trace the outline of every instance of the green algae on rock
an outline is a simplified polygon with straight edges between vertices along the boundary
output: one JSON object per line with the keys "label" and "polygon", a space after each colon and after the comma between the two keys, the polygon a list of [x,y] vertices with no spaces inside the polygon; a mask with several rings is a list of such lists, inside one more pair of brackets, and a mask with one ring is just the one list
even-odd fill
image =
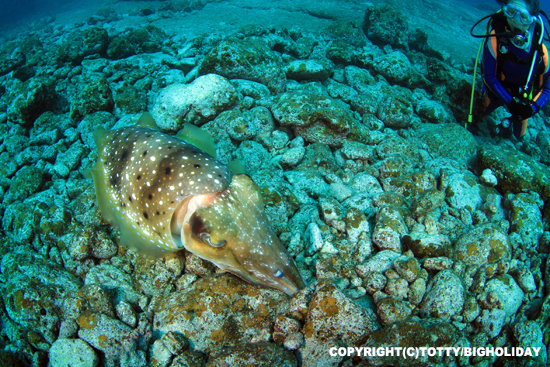
{"label": "green algae on rock", "polygon": [[498,183],[497,187],[503,194],[507,191],[514,193],[520,193],[526,190],[531,190],[537,192],[545,202],[550,198],[550,172],[548,167],[536,161],[531,157],[526,154],[510,148],[501,146],[497,148],[490,146],[486,146],[479,150],[477,156],[479,165],[481,170],[490,168],[498,179]]}
{"label": "green algae on rock", "polygon": [[221,42],[208,53],[200,67],[200,74],[205,74],[214,73],[232,79],[245,79],[259,82],[266,85],[273,92],[279,93],[285,90],[286,79],[283,71],[281,67],[282,61],[278,54],[270,50],[268,46],[264,41],[257,39],[242,40],[234,38],[230,38]]}
{"label": "green algae on rock", "polygon": [[301,136],[307,141],[313,143],[319,142],[336,147],[342,146],[347,137],[350,132],[352,125],[357,123],[351,116],[343,102],[336,100],[324,95],[318,94],[299,92],[290,92],[279,95],[275,99],[275,103],[271,109],[275,119],[282,125],[291,127],[297,135]]}
{"label": "green algae on rock", "polygon": [[492,223],[488,223],[476,227],[459,238],[455,245],[455,251],[454,258],[469,264],[480,266],[481,265],[496,262],[501,259],[510,259],[511,255],[511,245],[507,234],[498,226]]}

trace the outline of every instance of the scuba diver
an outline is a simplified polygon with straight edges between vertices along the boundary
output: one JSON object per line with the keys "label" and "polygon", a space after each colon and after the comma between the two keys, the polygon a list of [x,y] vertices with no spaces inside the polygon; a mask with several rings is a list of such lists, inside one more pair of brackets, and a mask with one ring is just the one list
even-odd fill
{"label": "scuba diver", "polygon": [[[483,116],[487,116],[497,108],[504,105],[512,116],[502,121],[501,126],[509,131],[510,124],[514,135],[520,142],[527,131],[528,119],[541,110],[548,101],[550,94],[550,68],[547,49],[543,43],[545,39],[545,29],[541,13],[548,19],[547,15],[540,9],[539,0],[496,0],[502,7],[497,13],[484,17],[473,26],[470,32],[473,37],[485,38],[482,65],[484,91],[482,99],[483,105]],[[486,35],[476,35],[472,33],[475,27],[482,21],[489,18]],[[494,136],[501,132],[498,124],[490,134]],[[471,123],[471,106],[469,119]]]}

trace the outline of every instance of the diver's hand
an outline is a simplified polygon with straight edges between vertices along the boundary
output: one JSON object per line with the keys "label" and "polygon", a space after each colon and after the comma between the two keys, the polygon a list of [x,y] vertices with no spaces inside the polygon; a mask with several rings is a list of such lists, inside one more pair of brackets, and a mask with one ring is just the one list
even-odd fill
{"label": "diver's hand", "polygon": [[534,113],[532,106],[528,102],[524,101],[520,101],[518,98],[514,98],[510,104],[508,105],[508,109],[511,114],[521,120],[529,119]]}

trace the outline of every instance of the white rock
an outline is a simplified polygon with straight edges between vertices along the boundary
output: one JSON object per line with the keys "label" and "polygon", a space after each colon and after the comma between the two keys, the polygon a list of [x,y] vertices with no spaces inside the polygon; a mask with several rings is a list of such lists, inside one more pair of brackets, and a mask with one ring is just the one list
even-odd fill
{"label": "white rock", "polygon": [[495,278],[494,278],[487,282],[485,289],[485,293],[494,292],[503,305],[507,316],[513,316],[518,310],[522,303],[524,295],[522,290],[511,276],[506,274]]}
{"label": "white rock", "polygon": [[427,291],[423,301],[420,305],[421,312],[432,317],[448,320],[453,316],[461,312],[465,301],[464,288],[460,278],[452,270],[448,269],[439,272],[428,284]]}
{"label": "white rock", "polygon": [[308,226],[305,233],[304,239],[306,243],[306,251],[310,256],[314,254],[323,248],[324,242],[322,237],[322,233],[320,229],[317,224],[312,222]]}
{"label": "white rock", "polygon": [[159,94],[154,103],[151,112],[156,121],[157,125],[163,130],[175,132],[183,127],[183,123],[188,122],[192,123],[196,125],[201,125],[212,120],[220,113],[232,105],[237,97],[237,93],[234,87],[227,79],[215,74],[208,74],[198,78],[190,84],[172,84],[163,89]]}
{"label": "white rock", "polygon": [[99,359],[93,348],[84,341],[80,339],[64,339],[60,338],[55,341],[50,348],[49,353],[49,367],[94,367],[99,365]]}
{"label": "white rock", "polygon": [[480,177],[480,180],[482,184],[486,186],[493,187],[497,185],[498,183],[497,177],[494,174],[491,169],[487,168],[489,169],[485,169]]}

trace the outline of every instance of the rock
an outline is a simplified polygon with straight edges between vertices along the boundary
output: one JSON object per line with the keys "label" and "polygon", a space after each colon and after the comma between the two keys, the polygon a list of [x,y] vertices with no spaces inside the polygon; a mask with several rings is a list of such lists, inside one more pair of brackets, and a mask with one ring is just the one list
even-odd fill
{"label": "rock", "polygon": [[399,210],[393,206],[389,205],[380,209],[378,212],[372,238],[374,244],[381,250],[390,250],[396,252],[401,252],[401,237],[409,232]]}
{"label": "rock", "polygon": [[34,77],[16,87],[13,92],[15,96],[12,100],[7,109],[8,119],[13,122],[23,125],[30,124],[41,114],[46,111],[54,109],[55,91],[54,87],[55,79],[41,76],[39,77]]}
{"label": "rock", "polygon": [[347,103],[351,102],[352,98],[358,94],[356,90],[351,87],[341,83],[336,82],[332,79],[327,79],[327,92],[330,97],[340,99]]}
{"label": "rock", "polygon": [[58,61],[65,62],[65,61],[70,62],[74,65],[78,65],[87,56],[95,54],[104,55],[107,49],[109,41],[108,32],[103,28],[98,26],[75,31],[67,37],[65,42],[58,48]]}
{"label": "rock", "polygon": [[503,310],[496,308],[490,310],[486,309],[482,310],[480,314],[475,321],[481,330],[487,334],[490,339],[491,339],[499,335],[505,323],[506,314]]}
{"label": "rock", "polygon": [[369,308],[365,308],[350,300],[332,284],[321,284],[314,294],[309,304],[309,312],[306,319],[304,330],[306,345],[311,342],[326,342],[335,339],[339,339],[343,341],[348,345],[352,345],[379,328],[374,311]]}
{"label": "rock", "polygon": [[463,315],[464,322],[469,323],[473,322],[479,315],[480,313],[480,308],[478,303],[474,296],[468,296],[466,299],[464,306]]}
{"label": "rock", "polygon": [[8,193],[10,197],[9,201],[13,201],[17,200],[22,201],[28,197],[40,191],[46,179],[45,173],[40,169],[34,166],[25,166],[16,172],[15,176],[12,180]]}
{"label": "rock", "polygon": [[404,279],[398,277],[394,279],[392,274],[392,278],[388,280],[386,287],[385,287],[383,292],[399,300],[402,300],[408,297],[408,282]]}
{"label": "rock", "polygon": [[271,113],[266,107],[259,106],[243,112],[235,109],[223,112],[214,120],[219,127],[225,130],[232,139],[238,141],[250,140],[262,137],[270,136],[274,129],[274,122]]}
{"label": "rock", "polygon": [[184,367],[205,366],[208,358],[206,354],[196,351],[189,350],[182,353],[175,357],[170,365],[172,367]]}
{"label": "rock", "polygon": [[544,205],[538,194],[533,192],[516,194],[510,202],[511,206],[510,215],[510,231],[517,233],[521,236],[523,246],[533,249],[537,247],[544,231],[543,227],[541,210]]}
{"label": "rock", "polygon": [[426,215],[432,211],[438,209],[444,204],[445,200],[445,192],[433,189],[430,189],[418,196],[416,200],[415,204],[413,208],[413,216],[417,217],[421,217]]}
{"label": "rock", "polygon": [[285,68],[285,74],[288,79],[301,80],[305,80],[312,79],[322,81],[326,80],[330,76],[332,71],[330,66],[333,66],[326,62],[322,62],[321,60],[307,59],[309,60],[296,60],[289,63]]}
{"label": "rock", "polygon": [[411,64],[407,56],[400,51],[393,51],[377,59],[373,66],[376,71],[384,76],[389,80],[393,82],[398,83],[406,81],[410,78],[410,74]]}
{"label": "rock", "polygon": [[480,178],[480,182],[485,185],[491,187],[495,187],[498,183],[498,181],[491,169],[484,169]]}
{"label": "rock", "polygon": [[60,322],[61,308],[64,298],[68,292],[77,292],[81,285],[80,280],[59,266],[35,253],[27,253],[20,250],[13,252],[9,252],[3,256],[1,263],[1,269],[6,278],[2,296],[7,314],[11,320],[23,327],[33,331],[36,340],[43,340],[50,345],[56,340]]}
{"label": "rock", "polygon": [[232,79],[231,82],[238,92],[242,94],[243,96],[247,96],[257,100],[261,99],[270,95],[269,89],[263,84],[247,80],[241,79]]}
{"label": "rock", "polygon": [[336,20],[338,21],[332,22],[321,31],[323,35],[326,39],[338,41],[357,47],[362,47],[366,45],[366,38],[360,27],[356,23],[352,21],[340,20]]}
{"label": "rock", "polygon": [[157,298],[154,308],[154,324],[158,332],[165,333],[171,331],[185,334],[195,350],[207,352],[221,352],[226,345],[235,345],[248,342],[253,338],[264,333],[269,333],[270,325],[274,322],[275,316],[283,314],[288,306],[288,297],[281,292],[247,283],[232,275],[226,274],[210,275],[199,279],[187,289],[173,292]]}
{"label": "rock", "polygon": [[480,168],[483,170],[489,168],[493,171],[498,180],[498,188],[500,192],[504,192],[509,191],[513,193],[520,193],[526,190],[536,191],[545,201],[550,197],[550,173],[547,167],[525,154],[514,149],[501,146],[497,148],[486,146],[479,150],[477,155]]}
{"label": "rock", "polygon": [[133,55],[135,55],[136,51],[133,44],[129,41],[127,37],[123,36],[116,36],[110,41],[107,49],[106,53],[109,58],[113,60],[124,59]]}
{"label": "rock", "polygon": [[[415,109],[418,116],[428,122],[436,124],[445,123],[456,123],[455,119],[448,107],[436,101],[428,99],[423,99],[416,104]],[[454,142],[446,142],[451,144]]]}
{"label": "rock", "polygon": [[524,294],[511,275],[505,274],[492,279],[488,281],[484,289],[485,293],[493,292],[502,305],[507,316],[511,317],[517,312],[522,303]]}
{"label": "rock", "polygon": [[536,143],[540,148],[541,150],[541,163],[548,165],[550,164],[550,131],[541,131],[537,134]]}
{"label": "rock", "polygon": [[226,366],[244,367],[252,365],[257,366],[265,366],[272,365],[276,366],[293,367],[297,366],[298,364],[293,353],[286,350],[277,344],[265,342],[259,342],[257,343],[250,343],[240,344],[232,347],[226,348],[209,362],[215,366]]}
{"label": "rock", "polygon": [[363,282],[363,284],[367,292],[372,295],[374,293],[381,290],[386,286],[387,282],[387,278],[382,274],[378,272],[373,272],[369,273],[366,273],[366,276]]}
{"label": "rock", "polygon": [[514,273],[515,280],[516,280],[518,284],[525,293],[529,293],[534,292],[537,290],[537,286],[532,272],[527,269],[523,268],[524,269],[519,269],[515,275]]}
{"label": "rock", "polygon": [[393,262],[400,254],[396,252],[389,250],[384,250],[377,253],[372,257],[368,259],[363,263],[356,266],[356,271],[359,276],[363,278],[367,278],[368,274],[376,272],[381,273],[391,268]]}
{"label": "rock", "polygon": [[157,27],[150,24],[143,27],[137,27],[132,29],[128,32],[127,37],[130,42],[133,46],[134,50],[138,53],[144,52],[148,53],[152,53],[160,51],[163,44],[165,40],[169,38],[164,31]]}
{"label": "rock", "polygon": [[62,153],[58,153],[56,159],[53,169],[59,176],[65,178],[69,176],[70,172],[76,169],[80,165],[82,156],[86,153],[86,148],[79,140],[70,146],[68,150]]}
{"label": "rock", "polygon": [[[414,318],[404,321],[396,322],[376,331],[360,345],[357,347],[366,346],[374,348],[399,347],[403,348],[438,347],[450,347],[457,344],[459,336],[458,332],[454,326],[449,323],[434,319],[421,319]],[[372,356],[368,356],[362,357],[368,365],[387,365],[403,367],[405,366],[440,365],[447,365],[444,361],[444,355],[429,357],[429,362],[414,360],[411,364],[411,360],[403,358],[402,354],[397,356],[396,352],[394,355],[387,355],[382,357]]]}
{"label": "rock", "polygon": [[513,324],[511,328],[512,329],[513,337],[516,342],[516,346],[522,348],[541,348],[539,353],[539,357],[534,359],[539,359],[543,363],[547,363],[547,354],[546,352],[547,348],[544,344],[543,339],[543,334],[539,325],[534,321],[525,321],[519,322]]}
{"label": "rock", "polygon": [[258,82],[264,84],[274,93],[280,93],[285,90],[286,80],[284,72],[281,67],[282,62],[281,58],[276,52],[272,51],[264,41],[260,39],[252,39],[242,40],[233,38],[229,38],[221,42],[210,51],[206,56],[200,67],[200,75],[212,73],[220,75],[229,79],[244,79]]}
{"label": "rock", "polygon": [[146,296],[145,296],[138,291],[131,276],[119,267],[105,263],[94,267],[89,270],[85,277],[85,285],[97,284],[111,293],[115,301],[123,300],[133,305],[145,307],[147,300]]}
{"label": "rock", "polygon": [[[107,112],[103,111],[99,111],[94,113],[88,114],[80,121],[78,125],[76,130],[80,135],[81,139],[86,147],[91,150],[97,150],[96,144],[93,139],[93,133],[98,126],[101,126],[107,129],[111,129],[113,126],[115,121],[115,117],[111,114]],[[137,121],[137,115],[136,117],[136,123]]]}
{"label": "rock", "polygon": [[26,61],[26,57],[24,52],[18,48],[13,51],[11,55],[7,56],[8,55],[0,55],[0,76],[5,75],[18,68],[24,65]]}
{"label": "rock", "polygon": [[95,367],[99,365],[99,359],[93,348],[81,339],[66,339],[60,338],[53,343],[49,351],[49,363],[51,367],[64,367],[68,366],[81,367]]}
{"label": "rock", "polygon": [[389,95],[383,97],[378,106],[376,114],[379,119],[384,122],[385,126],[391,128],[396,129],[407,128],[411,124],[413,113],[413,108],[410,102],[401,97]]}
{"label": "rock", "polygon": [[370,225],[362,211],[356,208],[350,208],[347,212],[345,217],[346,231],[349,240],[353,243],[357,242],[363,233],[368,234],[371,232]]}
{"label": "rock", "polygon": [[95,348],[106,354],[107,358],[120,358],[119,352],[120,348],[130,348],[135,349],[136,340],[131,337],[132,329],[123,322],[110,317],[104,314],[91,311],[84,311],[76,320],[80,328],[78,332],[79,337]]}
{"label": "rock", "polygon": [[281,156],[280,163],[283,167],[293,167],[299,164],[305,156],[306,150],[304,147],[294,147],[296,148],[291,148],[288,150]]}
{"label": "rock", "polygon": [[371,159],[373,155],[373,148],[365,144],[355,141],[345,141],[340,151],[341,153],[346,159],[367,161]]}
{"label": "rock", "polygon": [[347,84],[355,89],[359,93],[364,93],[368,92],[371,85],[376,83],[376,79],[372,76],[368,70],[360,68],[356,66],[349,65],[345,67],[344,72],[345,77]]}
{"label": "rock", "polygon": [[417,135],[415,136],[428,145],[428,150],[431,154],[453,159],[464,165],[468,165],[474,162],[478,148],[478,144],[472,134],[459,124],[447,123],[449,124],[421,124],[416,128]]}
{"label": "rock", "polygon": [[465,296],[465,291],[460,278],[451,270],[443,270],[438,273],[428,284],[425,297],[420,306],[421,312],[431,317],[434,317],[449,321],[451,317],[461,312],[464,304]]}
{"label": "rock", "polygon": [[499,227],[494,224],[488,223],[478,226],[461,236],[455,244],[455,252],[454,259],[473,265],[481,265],[493,263],[501,259],[510,259],[511,253],[511,246],[510,241],[506,233]]}
{"label": "rock", "polygon": [[411,315],[413,308],[409,302],[398,299],[394,297],[390,296],[382,299],[377,303],[377,313],[380,318],[382,323],[386,325],[401,321],[402,321]]}
{"label": "rock", "polygon": [[416,305],[420,304],[425,294],[426,290],[426,281],[422,278],[417,278],[409,287],[408,299],[411,304]]}
{"label": "rock", "polygon": [[306,253],[310,256],[316,253],[323,247],[324,243],[322,236],[322,233],[317,224],[313,222],[309,224],[307,229],[304,235],[304,240],[306,244]]}
{"label": "rock", "polygon": [[393,261],[393,266],[399,275],[404,278],[407,282],[411,283],[414,282],[420,271],[420,267],[417,258],[402,255]]}
{"label": "rock", "polygon": [[419,258],[424,258],[446,256],[450,253],[450,248],[451,242],[447,235],[439,234],[430,234],[423,232],[412,231],[410,234],[403,236],[402,240],[405,247],[409,249]]}
{"label": "rock", "polygon": [[381,193],[383,190],[377,178],[365,172],[361,172],[353,177],[350,187],[358,192],[363,192],[371,194]]}
{"label": "rock", "polygon": [[477,177],[467,170],[465,173],[458,173],[452,174],[449,178],[449,184],[446,190],[446,200],[450,207],[455,208],[459,210],[466,209],[471,213],[472,213],[480,207],[483,201],[482,195],[482,191],[485,187],[479,184]]}
{"label": "rock", "polygon": [[407,48],[408,32],[408,24],[406,20],[399,11],[389,4],[380,7],[368,6],[365,13],[364,22],[362,26],[364,32],[371,41],[376,44],[382,46],[389,44],[397,48]]}
{"label": "rock", "polygon": [[342,146],[351,130],[352,126],[356,124],[343,102],[331,98],[320,94],[297,92],[289,92],[277,96],[271,109],[274,117],[281,125],[291,127],[296,135],[303,137],[307,142],[314,143],[318,142],[331,146],[338,147]]}
{"label": "rock", "polygon": [[156,99],[151,110],[151,112],[161,130],[175,132],[182,128],[184,123],[188,122],[199,126],[215,118],[234,103],[237,97],[235,89],[227,79],[217,75],[209,74],[198,78],[190,84],[172,84],[162,90]]}
{"label": "rock", "polygon": [[136,315],[133,308],[129,303],[124,301],[120,301],[116,306],[115,310],[117,318],[132,328],[136,327],[138,321]]}
{"label": "rock", "polygon": [[145,91],[139,89],[133,85],[124,83],[124,85],[120,87],[115,89],[114,99],[115,107],[115,113],[119,116],[123,116],[128,114],[144,112],[146,109],[146,96]]}
{"label": "rock", "polygon": [[453,261],[446,257],[432,257],[424,260],[422,264],[423,268],[429,271],[439,271],[452,268],[453,264]]}
{"label": "rock", "polygon": [[91,113],[99,111],[111,111],[114,106],[113,96],[109,84],[105,78],[98,74],[94,74],[81,81],[83,85],[77,90],[76,95],[71,102],[71,107],[70,116],[74,119],[79,119]]}
{"label": "rock", "polygon": [[389,158],[395,156],[403,157],[414,160],[420,160],[421,158],[419,151],[418,145],[401,137],[402,136],[394,135],[385,139],[379,144],[376,147],[376,153],[380,159],[384,159]]}

